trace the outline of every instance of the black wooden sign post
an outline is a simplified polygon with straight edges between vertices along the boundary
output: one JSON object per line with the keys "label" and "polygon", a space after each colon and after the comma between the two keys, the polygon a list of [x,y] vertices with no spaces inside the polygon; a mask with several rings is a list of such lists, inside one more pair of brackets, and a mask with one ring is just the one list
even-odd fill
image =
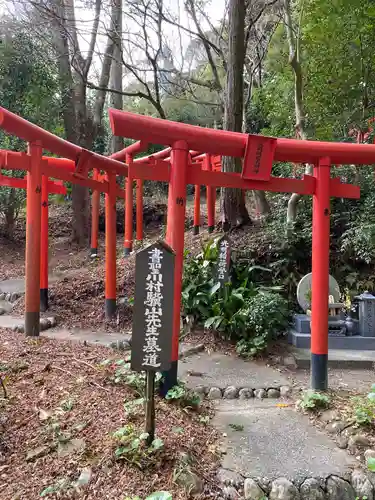
{"label": "black wooden sign post", "polygon": [[146,431],[149,435],[148,442],[150,445],[154,439],[155,429],[155,408],[154,403],[155,373],[169,370],[171,363],[173,320],[175,255],[172,249],[163,242],[158,242],[139,252],[136,257],[135,286],[135,294],[132,335],[131,368],[136,371],[146,371]]}
{"label": "black wooden sign post", "polygon": [[146,400],[145,409],[145,432],[148,433],[147,443],[150,447],[154,439],[155,435],[155,401],[154,397],[155,389],[155,371],[147,370],[146,373],[146,395],[145,402]]}
{"label": "black wooden sign post", "polygon": [[217,271],[217,282],[220,283],[220,287],[224,286],[224,285],[230,281],[230,261],[231,263],[230,241],[228,236],[224,235],[219,239],[218,244],[218,249],[217,268],[216,273]]}

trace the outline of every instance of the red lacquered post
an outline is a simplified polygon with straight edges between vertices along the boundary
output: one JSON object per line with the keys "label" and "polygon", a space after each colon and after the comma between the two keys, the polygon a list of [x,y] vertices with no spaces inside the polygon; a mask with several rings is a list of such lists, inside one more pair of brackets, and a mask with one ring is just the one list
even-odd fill
{"label": "red lacquered post", "polygon": [[138,178],[136,186],[136,237],[137,241],[143,241],[143,180],[139,179]]}
{"label": "red lacquered post", "polygon": [[112,319],[116,313],[116,175],[112,173],[108,173],[107,175],[109,186],[109,191],[106,195],[105,208],[106,213],[105,230],[105,314],[107,319]]}
{"label": "red lacquered post", "polygon": [[200,185],[195,185],[194,202],[194,226],[193,230],[195,235],[199,235],[200,221]]}
{"label": "red lacquered post", "polygon": [[[216,188],[211,186],[206,186],[206,202],[207,206],[208,228],[208,232],[211,233],[214,231],[215,223],[215,214],[216,192]],[[209,171],[213,170],[212,169],[211,155],[206,154],[203,162],[203,169]]]}
{"label": "red lacquered post", "polygon": [[130,175],[130,168],[133,161],[132,155],[126,154],[126,162],[129,166],[129,172],[127,177],[125,181],[125,214],[124,245],[124,256],[126,257],[131,254],[133,243],[133,181]]}
{"label": "red lacquered post", "polygon": [[172,364],[170,370],[164,373],[164,379],[161,390],[161,394],[165,395],[171,387],[177,384],[177,377],[179,346],[180,318],[182,278],[184,251],[185,219],[186,207],[186,187],[188,160],[188,145],[183,141],[177,141],[173,146],[171,162],[171,170],[169,186],[166,242],[175,252],[174,303],[173,308],[174,314],[172,356]]}
{"label": "red lacquered post", "polygon": [[41,209],[41,243],[40,266],[40,310],[44,312],[48,310],[48,266],[49,250],[48,209],[48,176],[42,175]]}
{"label": "red lacquered post", "polygon": [[41,168],[42,156],[42,148],[39,142],[29,143],[28,150],[28,154],[31,156],[30,169],[27,175],[27,193],[26,216],[26,241],[25,306],[25,332],[26,336],[39,336],[40,328],[40,273],[41,251],[41,202],[42,180]]}
{"label": "red lacquered post", "polygon": [[[91,231],[91,243],[90,248],[91,246],[90,254],[92,258],[97,257],[98,253],[98,239],[99,223],[100,201],[100,192],[97,190],[93,190],[91,203],[92,203]],[[95,167],[93,174],[93,180],[97,181],[99,177],[99,171]]]}
{"label": "red lacquered post", "polygon": [[326,390],[328,386],[328,307],[329,285],[329,261],[330,239],[330,168],[331,164],[329,158],[322,158],[314,169],[314,176],[316,180],[316,188],[313,200],[312,258],[312,298],[311,321],[311,387],[315,390]]}

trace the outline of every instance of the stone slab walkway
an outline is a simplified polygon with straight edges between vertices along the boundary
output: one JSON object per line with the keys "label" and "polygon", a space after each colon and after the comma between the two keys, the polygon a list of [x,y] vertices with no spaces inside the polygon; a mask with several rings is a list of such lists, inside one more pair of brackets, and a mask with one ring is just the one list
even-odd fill
{"label": "stone slab walkway", "polygon": [[[328,384],[330,389],[347,391],[348,390],[360,393],[366,393],[370,390],[371,386],[374,382],[374,370],[370,369],[366,370],[362,369],[352,369],[328,368]],[[310,373],[309,369],[298,369],[293,373],[293,377],[297,384],[304,389],[308,389],[310,386]]]}
{"label": "stone slab walkway", "polygon": [[5,314],[0,316],[0,328],[12,328],[18,325],[23,324],[24,324],[24,319],[20,317],[16,317],[11,315]]}
{"label": "stone slab walkway", "polygon": [[246,477],[266,477],[272,481],[281,476],[297,482],[308,477],[327,477],[331,475],[343,476],[349,469],[356,465],[355,460],[344,451],[337,448],[332,440],[312,425],[307,417],[295,411],[294,406],[286,407],[278,407],[276,401],[270,400],[260,400],[255,399],[244,401],[235,400],[229,401],[222,400],[216,406],[216,413],[212,424],[226,436],[223,441],[226,453],[223,458],[222,467],[237,472]]}
{"label": "stone slab walkway", "polygon": [[[85,342],[93,344],[98,344],[106,346],[113,346],[114,342],[124,349],[130,349],[131,335],[129,332],[117,332],[95,331],[76,328],[69,329],[59,328],[53,328],[41,332],[41,336],[49,338],[53,338],[58,340],[69,341]],[[19,325],[24,325],[24,318],[10,315],[0,315],[0,328],[12,328]],[[180,343],[180,359],[200,351],[205,347],[201,344],[197,345],[193,345],[189,343]]]}
{"label": "stone slab walkway", "polygon": [[98,344],[108,346],[113,343],[122,342],[128,343],[132,335],[129,334],[118,332],[95,331],[76,328],[67,329],[53,328],[42,333],[43,336],[60,340],[64,340],[82,342],[86,341],[87,343]]}
{"label": "stone slab walkway", "polygon": [[5,300],[0,300],[0,310],[5,311],[5,313],[10,313],[12,309],[12,305],[9,301]]}
{"label": "stone slab walkway", "polygon": [[[115,343],[125,349],[130,349],[131,337],[131,333],[112,332],[98,331],[94,332],[89,330],[74,328],[70,330],[55,328],[42,332],[42,336],[63,340],[82,342],[86,341],[87,343],[98,344],[106,346],[111,346]],[[187,343],[182,343],[180,346],[180,357],[183,357],[198,349],[203,349],[203,345],[194,346]]]}
{"label": "stone slab walkway", "polygon": [[[21,295],[25,293],[25,278],[14,278],[16,279],[11,279],[0,281],[0,293],[17,293]],[[66,277],[74,274],[74,270],[61,272],[57,272],[48,276],[49,284],[55,283]]]}
{"label": "stone slab walkway", "polygon": [[[284,372],[260,362],[242,360],[233,355],[204,352],[191,356],[179,363],[179,376],[191,386],[209,393],[209,398],[215,393],[215,413],[212,423],[221,435],[222,456],[218,479],[223,486],[223,499],[278,500],[351,500],[366,498],[374,500],[373,487],[366,472],[359,468],[360,463],[345,450],[338,448],[334,439],[317,428],[307,416],[295,410],[294,400],[300,393],[285,392],[291,399],[280,399],[280,392],[274,390],[271,397],[271,388],[291,389],[296,383],[295,373]],[[240,399],[238,388],[247,388],[255,390],[247,392],[248,399]],[[230,386],[235,386],[226,392],[217,390]],[[258,387],[269,391],[255,391]],[[347,377],[351,373],[344,369]]]}
{"label": "stone slab walkway", "polygon": [[188,382],[189,386],[194,387],[203,385],[207,387],[218,387],[222,388],[230,386],[240,387],[248,387],[253,389],[279,387],[284,385],[288,385],[290,381],[287,376],[270,367],[266,366],[261,362],[243,360],[233,355],[228,355],[217,352],[209,354],[206,352],[202,352],[196,355],[191,356],[179,363],[179,374],[180,378]]}
{"label": "stone slab walkway", "polygon": [[0,281],[0,293],[11,293],[9,294],[15,293],[24,294],[25,292],[25,280],[22,278],[18,279],[12,279]]}

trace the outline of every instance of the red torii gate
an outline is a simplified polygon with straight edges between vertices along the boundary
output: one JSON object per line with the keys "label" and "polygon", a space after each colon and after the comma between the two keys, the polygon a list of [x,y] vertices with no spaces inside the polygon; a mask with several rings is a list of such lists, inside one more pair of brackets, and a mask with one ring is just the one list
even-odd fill
{"label": "red torii gate", "polygon": [[[172,367],[167,376],[167,388],[175,384],[177,379],[178,341],[180,322],[181,288],[184,244],[184,230],[187,184],[237,188],[244,190],[258,190],[280,192],[295,192],[305,195],[313,195],[312,309],[311,372],[311,384],[314,389],[326,389],[328,385],[328,291],[330,231],[330,197],[360,198],[360,187],[341,183],[339,178],[330,178],[330,166],[349,163],[364,164],[375,164],[375,146],[365,145],[277,139],[197,127],[110,109],[110,122],[114,135],[171,146],[172,150],[169,177],[160,172],[159,180],[169,180],[168,218],[166,241],[176,252],[174,321]],[[242,174],[225,173],[201,168],[200,164],[189,161],[189,150],[204,151],[210,155],[223,155],[243,158]],[[314,176],[304,175],[302,179],[278,178],[271,175],[273,161],[285,161],[314,164]]]}
{"label": "red torii gate", "polygon": [[[124,233],[124,256],[128,256],[132,250],[133,242],[133,197],[132,182],[128,177],[126,181],[126,185]],[[143,241],[143,181],[137,178],[136,193],[136,241]],[[201,163],[203,168],[207,170],[221,171],[221,156],[210,157],[213,155],[201,154],[196,151],[190,151],[190,158],[193,165]],[[151,167],[155,169],[163,162],[170,163],[170,159],[171,147],[135,160],[134,161],[138,165],[142,165]],[[91,255],[96,257],[97,251],[99,209],[99,199],[93,195],[92,202],[92,212]],[[139,140],[121,151],[109,156],[112,158],[121,159],[125,158],[127,164],[132,163],[134,154],[145,151],[148,148],[149,144]],[[207,197],[208,229],[209,233],[213,232],[215,224],[216,187],[206,186]],[[194,198],[194,234],[199,234],[200,220],[200,186],[196,184]]]}
{"label": "red torii gate", "polygon": [[[93,190],[93,197],[97,195],[98,204],[97,213],[97,219],[99,216],[99,198],[100,192],[104,192],[108,200],[108,183],[105,175],[101,175],[99,169],[94,169],[94,174],[93,179],[87,179],[78,172],[76,162],[69,159],[43,156],[42,159],[48,166],[48,173],[65,181],[87,186]],[[44,179],[48,176],[42,174],[42,179],[41,190],[42,195],[41,222],[41,251],[44,256],[40,263],[41,267],[41,281],[40,286],[41,310],[47,310],[48,306],[48,208],[46,208],[46,199],[43,188]],[[109,319],[115,316],[116,308],[116,236],[106,239],[106,274],[108,278],[106,281],[106,317]],[[29,170],[30,166],[30,154],[8,151],[1,151],[0,158],[2,168],[24,170]],[[114,225],[116,228],[116,212],[113,216],[113,210],[106,210],[106,226]],[[116,184],[116,192],[114,197],[115,201],[117,197],[124,198],[124,191],[119,188]],[[33,125],[10,113],[14,117],[18,120],[22,120],[22,124]],[[55,181],[55,185],[62,181]],[[57,187],[54,192],[59,192]],[[26,180],[23,180],[26,187]],[[112,208],[115,210],[115,203]],[[16,182],[21,181],[18,178]],[[63,187],[64,192],[67,190]]]}
{"label": "red torii gate", "polygon": [[[124,232],[124,257],[128,256],[132,250],[133,242],[133,190],[127,177],[126,188]],[[222,160],[220,155],[215,156],[197,151],[189,151],[191,164],[196,165],[200,164],[203,169],[211,171],[221,171],[222,167]],[[138,179],[136,187],[136,241],[143,241],[143,181]],[[99,216],[99,199],[95,191],[92,198],[92,211],[91,254],[93,257],[97,256],[98,226]],[[206,186],[206,196],[207,212],[208,232],[212,233],[215,226],[216,187]],[[120,160],[126,158],[127,165],[133,161],[133,154],[143,152],[148,148],[149,144],[139,140],[121,151],[111,155],[110,158],[115,158]],[[170,158],[171,148],[167,148],[156,153],[134,160],[138,164],[147,165],[154,168],[162,161],[171,162]],[[195,185],[194,192],[194,206],[193,231],[195,235],[199,235],[200,225],[200,206],[201,198],[200,193],[201,185]]]}
{"label": "red torii gate", "polygon": [[[118,188],[115,175],[121,175],[132,179],[165,181],[169,183],[167,230],[166,241],[176,252],[176,261],[174,295],[174,316],[172,368],[165,376],[164,389],[168,390],[177,380],[178,339],[180,320],[181,290],[187,184],[280,192],[295,192],[305,195],[313,195],[312,309],[311,384],[314,389],[327,389],[328,334],[328,300],[330,197],[359,198],[359,187],[341,183],[339,178],[330,179],[330,166],[350,163],[361,164],[375,164],[375,146],[371,145],[302,141],[287,139],[278,139],[203,128],[123,112],[110,109],[110,120],[114,134],[146,142],[171,146],[171,162],[158,162],[154,169],[135,160],[127,166],[113,159],[89,152],[53,135],[0,107],[0,128],[29,142],[29,154],[24,156],[23,166],[14,166],[28,171],[26,255],[26,296],[25,331],[27,335],[39,335],[39,302],[34,297],[39,288],[39,265],[35,258],[40,249],[40,187],[42,174],[80,184],[106,193],[106,308],[116,303],[116,265],[116,233],[115,204]],[[190,161],[189,150],[203,151],[211,155],[224,155],[244,158],[242,175],[202,169],[200,165]],[[315,164],[314,175],[296,179],[271,177],[272,161],[286,161]],[[42,158],[42,147],[73,160],[74,172],[55,166]],[[88,177],[89,170],[94,168],[106,171],[107,181],[99,182]],[[10,160],[6,168],[12,168]]]}
{"label": "red torii gate", "polygon": [[[48,267],[49,253],[48,208],[48,202],[49,194],[66,194],[67,190],[62,181],[53,181],[49,180],[47,175],[42,175],[41,194],[41,236],[40,273],[40,309],[45,312],[48,308]],[[5,150],[0,150],[0,187],[1,186],[23,189],[27,190],[27,178],[15,178],[3,175],[1,171],[7,164],[7,155],[12,152]]]}
{"label": "red torii gate", "polygon": [[[215,156],[208,154],[201,154],[193,155],[198,152],[193,152],[192,159],[193,164],[197,165],[201,164],[201,169],[209,171],[221,171],[221,159],[219,156]],[[215,226],[215,217],[216,195],[216,188],[212,186],[206,186],[206,198],[207,212],[208,232],[212,233]],[[195,235],[199,234],[200,222],[200,190],[201,186],[199,185],[195,185],[194,196],[194,216],[193,229]]]}
{"label": "red torii gate", "polygon": [[[122,197],[125,198],[124,243],[124,255],[128,256],[132,250],[133,238],[133,199],[132,180],[127,176],[125,183],[125,191]],[[98,252],[98,227],[99,223],[100,195],[99,191],[93,191],[92,196],[92,214],[91,237],[91,248],[90,252],[92,257],[96,257]],[[143,239],[143,181],[137,178],[136,207],[136,226],[137,230],[136,237],[139,242]],[[124,161],[128,164],[132,162],[134,154],[147,150],[148,144],[139,141],[108,157],[120,161]],[[94,169],[94,180],[102,180],[106,177],[102,175],[97,169]]]}
{"label": "red torii gate", "polygon": [[[41,241],[40,237],[41,229],[41,193],[42,175],[81,185],[106,194],[106,278],[105,282],[106,314],[108,318],[113,317],[116,311],[116,197],[123,197],[123,192],[116,182],[116,175],[127,176],[128,170],[127,166],[120,162],[86,150],[54,135],[35,125],[0,107],[0,126],[3,130],[28,142],[29,146],[27,154],[7,153],[7,169],[27,170],[26,259],[25,329],[26,335],[33,336],[39,335],[39,325],[40,309],[39,298],[40,276],[40,262],[36,257],[40,252]],[[107,180],[99,181],[88,177],[89,171],[95,168],[107,173]],[[60,159],[41,156],[43,148],[66,158]]]}

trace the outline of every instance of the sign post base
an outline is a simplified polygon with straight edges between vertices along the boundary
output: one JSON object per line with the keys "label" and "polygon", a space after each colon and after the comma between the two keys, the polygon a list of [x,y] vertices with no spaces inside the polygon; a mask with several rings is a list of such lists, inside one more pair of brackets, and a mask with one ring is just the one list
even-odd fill
{"label": "sign post base", "polygon": [[155,402],[154,398],[155,386],[155,372],[148,370],[146,373],[146,405],[145,432],[148,433],[147,444],[149,447],[154,440],[155,434]]}
{"label": "sign post base", "polygon": [[176,386],[178,381],[177,377],[178,367],[178,361],[177,360],[171,362],[171,366],[169,370],[162,373],[163,376],[160,385],[160,389],[159,393],[161,397],[165,397],[169,390]]}

